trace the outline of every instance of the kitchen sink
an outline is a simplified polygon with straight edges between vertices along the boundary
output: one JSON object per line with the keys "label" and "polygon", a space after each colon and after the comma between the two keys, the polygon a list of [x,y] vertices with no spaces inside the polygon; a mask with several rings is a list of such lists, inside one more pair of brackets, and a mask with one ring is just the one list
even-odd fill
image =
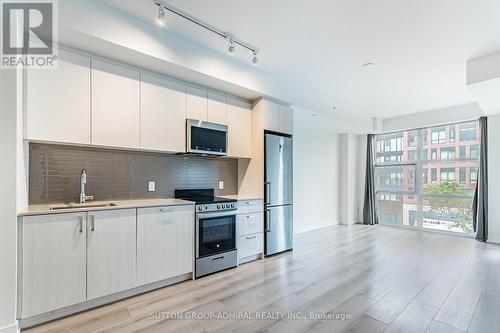
{"label": "kitchen sink", "polygon": [[106,202],[108,203],[86,203],[82,204],[76,203],[72,203],[50,207],[50,210],[59,210],[72,209],[93,208],[115,207],[117,206],[117,205],[111,202]]}

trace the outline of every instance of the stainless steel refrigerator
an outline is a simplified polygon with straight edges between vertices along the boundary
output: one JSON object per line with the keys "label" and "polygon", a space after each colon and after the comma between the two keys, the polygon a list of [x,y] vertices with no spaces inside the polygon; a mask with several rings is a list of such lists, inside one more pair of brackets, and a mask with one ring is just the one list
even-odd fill
{"label": "stainless steel refrigerator", "polygon": [[265,133],[265,182],[264,186],[265,192],[265,255],[267,256],[293,249],[293,153],[292,138],[288,136],[271,133]]}

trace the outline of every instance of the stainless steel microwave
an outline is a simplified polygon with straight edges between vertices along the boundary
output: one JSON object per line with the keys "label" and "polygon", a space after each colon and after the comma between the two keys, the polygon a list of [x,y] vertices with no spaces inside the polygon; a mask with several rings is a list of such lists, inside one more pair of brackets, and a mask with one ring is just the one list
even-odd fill
{"label": "stainless steel microwave", "polygon": [[229,128],[225,125],[218,124],[192,119],[187,119],[186,124],[186,152],[190,154],[195,154],[219,156],[227,156],[228,139],[227,134]]}

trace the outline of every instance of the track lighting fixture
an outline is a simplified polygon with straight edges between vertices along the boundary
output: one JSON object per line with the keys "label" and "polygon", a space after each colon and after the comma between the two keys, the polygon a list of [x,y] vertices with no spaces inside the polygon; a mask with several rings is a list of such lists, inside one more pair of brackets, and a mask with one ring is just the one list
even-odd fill
{"label": "track lighting fixture", "polygon": [[255,65],[259,65],[258,64],[257,52],[253,52],[253,55],[251,59],[251,64],[255,66]]}
{"label": "track lighting fixture", "polygon": [[166,26],[166,22],[164,5],[164,1],[161,1],[159,2],[158,15],[155,20],[156,25],[160,27],[164,27]]}
{"label": "track lighting fixture", "polygon": [[234,55],[235,53],[235,45],[232,39],[231,39],[229,43],[228,52],[229,55]]}
{"label": "track lighting fixture", "polygon": [[250,62],[253,65],[258,65],[258,60],[257,55],[258,51],[256,48],[245,42],[236,38],[231,34],[214,27],[213,26],[178,9],[168,4],[167,4],[166,0],[154,0],[155,4],[159,6],[158,16],[155,20],[158,26],[163,27],[166,25],[165,18],[165,12],[168,11],[181,17],[217,35],[222,38],[226,39],[230,43],[227,50],[229,55],[234,55],[236,51],[236,46],[243,48],[251,52],[252,56]]}

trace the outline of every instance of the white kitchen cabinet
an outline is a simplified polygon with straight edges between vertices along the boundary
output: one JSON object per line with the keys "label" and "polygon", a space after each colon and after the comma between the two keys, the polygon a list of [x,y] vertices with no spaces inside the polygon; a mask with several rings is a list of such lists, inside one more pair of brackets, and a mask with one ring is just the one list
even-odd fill
{"label": "white kitchen cabinet", "polygon": [[138,282],[142,285],[155,282],[193,272],[194,234],[194,208],[191,204],[186,206],[180,206],[162,207],[138,209],[137,220],[137,254]]}
{"label": "white kitchen cabinet", "polygon": [[236,234],[238,237],[257,233],[262,233],[264,230],[264,212],[257,212],[259,213],[241,214],[237,215],[236,228]]}
{"label": "white kitchen cabinet", "polygon": [[95,212],[89,212],[87,227],[88,231],[87,244],[87,299],[89,300],[126,290],[137,286],[136,269],[136,209],[127,209],[125,210],[115,210]]}
{"label": "white kitchen cabinet", "polygon": [[47,141],[65,143],[90,144],[90,58],[59,50],[58,69],[52,70],[42,70],[36,69],[26,70],[26,126],[25,138],[31,140]]}
{"label": "white kitchen cabinet", "polygon": [[245,258],[248,258],[254,256],[262,255],[263,251],[263,232],[254,234],[237,237],[236,243],[238,251],[238,258],[239,262],[246,262]]}
{"label": "white kitchen cabinet", "polygon": [[291,108],[287,106],[282,105],[272,102],[266,101],[266,106],[263,113],[263,126],[265,130],[288,134],[293,134],[293,112]]}
{"label": "white kitchen cabinet", "polygon": [[141,81],[141,148],[151,150],[155,150],[171,152],[186,152],[185,148],[186,138],[185,134],[186,122],[186,86],[180,83],[164,79],[151,75],[143,74]]}
{"label": "white kitchen cabinet", "polygon": [[228,156],[242,158],[251,158],[252,150],[252,121],[251,106],[249,103],[233,98],[228,98],[228,109],[227,113],[228,133]]}
{"label": "white kitchen cabinet", "polygon": [[227,96],[214,92],[210,91],[208,93],[208,122],[226,125],[227,123]]}
{"label": "white kitchen cabinet", "polygon": [[140,73],[124,67],[92,59],[92,144],[114,147],[135,148],[140,148]]}
{"label": "white kitchen cabinet", "polygon": [[187,110],[186,115],[188,119],[192,119],[204,121],[208,121],[208,97],[206,89],[199,88],[191,86],[187,86]]}
{"label": "white kitchen cabinet", "polygon": [[281,106],[280,104],[280,128],[279,132],[287,134],[293,134],[293,113],[292,109],[286,106]]}
{"label": "white kitchen cabinet", "polygon": [[273,131],[276,132],[280,132],[280,105],[277,104],[272,102],[266,102],[266,108],[264,109],[263,116],[263,126],[265,130]]}
{"label": "white kitchen cabinet", "polygon": [[21,265],[22,283],[22,317],[25,318],[86,301],[86,213],[73,213],[71,214],[61,214],[23,217],[22,238],[22,261]]}

